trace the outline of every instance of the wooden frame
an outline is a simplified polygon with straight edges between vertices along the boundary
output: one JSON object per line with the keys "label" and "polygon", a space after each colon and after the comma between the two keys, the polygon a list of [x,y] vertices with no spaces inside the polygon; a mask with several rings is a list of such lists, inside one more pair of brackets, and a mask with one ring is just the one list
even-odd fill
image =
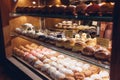
{"label": "wooden frame", "polygon": [[120,71],[119,67],[120,69],[120,33],[119,35],[120,31],[120,10],[119,10],[120,8],[120,4],[119,0],[115,2],[114,15],[114,17],[113,24],[114,22],[113,27],[112,44],[112,48],[113,47],[112,51],[111,66],[110,74],[111,80],[120,80],[120,75],[119,77]]}
{"label": "wooden frame", "polygon": [[0,49],[0,63],[4,63],[5,55],[4,42],[3,36],[2,23],[1,10],[1,4],[0,6],[0,46],[1,44]]}
{"label": "wooden frame", "polygon": [[[119,77],[120,71],[119,67],[120,69],[120,34],[119,36],[120,30],[120,9],[119,11],[120,7],[120,1],[118,0],[116,0],[115,4],[114,13],[114,19],[113,21],[114,25],[113,30],[112,45],[113,48],[112,51],[111,65],[110,76],[111,80],[120,80],[120,75]],[[25,74],[20,71],[20,70],[7,60],[5,58],[5,53],[4,49],[5,51],[4,43],[3,34],[2,25],[1,10],[1,6],[4,6],[2,5],[3,1],[4,1],[6,0],[2,0],[2,2],[0,4],[0,45],[3,45],[1,46],[0,47],[0,60],[1,58],[0,62],[2,60],[3,63],[5,60],[6,68],[6,72],[8,69],[9,74],[10,72],[14,72],[12,73],[13,75],[17,73],[19,74],[23,74],[21,76],[27,77],[25,75]],[[113,0],[112,0],[113,2],[115,1]],[[9,6],[11,5],[6,5]],[[17,80],[19,80],[18,78]],[[28,78],[27,80],[29,80]]]}

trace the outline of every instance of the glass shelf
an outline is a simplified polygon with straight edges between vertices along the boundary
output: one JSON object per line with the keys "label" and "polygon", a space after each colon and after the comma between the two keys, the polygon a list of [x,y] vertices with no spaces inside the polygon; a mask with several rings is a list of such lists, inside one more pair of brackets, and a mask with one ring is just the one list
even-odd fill
{"label": "glass shelf", "polygon": [[110,69],[110,66],[107,64],[103,63],[99,60],[97,60],[92,57],[87,57],[79,53],[77,53],[70,51],[60,48],[57,47],[53,45],[40,41],[39,41],[35,39],[30,38],[16,33],[13,34],[16,35],[16,36],[27,40],[33,42],[37,44],[39,44],[47,48],[60,52],[67,55],[75,58],[89,63],[99,66],[108,70]]}
{"label": "glass shelf", "polygon": [[11,56],[21,63],[26,67],[29,69],[41,78],[43,78],[40,80],[52,80],[50,77],[39,70],[36,69],[25,61],[15,55]]}
{"label": "glass shelf", "polygon": [[31,14],[23,13],[10,13],[11,18],[12,17],[25,16],[33,16],[38,17],[51,18],[56,18],[65,19],[69,19],[82,20],[86,20],[99,21],[104,21],[109,22],[113,21],[113,17],[111,16],[81,16],[83,15],[79,16],[67,15],[57,15],[53,14],[47,15],[39,14],[35,14],[29,13]]}

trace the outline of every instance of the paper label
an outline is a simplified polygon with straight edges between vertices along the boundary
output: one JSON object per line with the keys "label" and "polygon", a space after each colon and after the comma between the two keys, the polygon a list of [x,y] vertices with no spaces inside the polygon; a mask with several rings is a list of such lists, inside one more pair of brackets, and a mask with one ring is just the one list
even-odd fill
{"label": "paper label", "polygon": [[81,21],[79,21],[78,24],[81,25]]}
{"label": "paper label", "polygon": [[110,43],[109,39],[101,38],[97,38],[97,44],[107,48],[109,47],[109,41]]}
{"label": "paper label", "polygon": [[92,24],[92,25],[97,26],[97,21],[93,21]]}

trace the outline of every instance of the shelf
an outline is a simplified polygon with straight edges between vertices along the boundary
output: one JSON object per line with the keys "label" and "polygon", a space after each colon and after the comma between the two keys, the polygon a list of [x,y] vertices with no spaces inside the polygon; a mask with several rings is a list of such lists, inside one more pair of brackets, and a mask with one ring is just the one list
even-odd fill
{"label": "shelf", "polygon": [[110,22],[114,19],[112,17],[106,16],[80,16],[66,15],[54,15],[56,14],[50,15],[36,14],[32,14],[31,12],[31,14],[17,13],[10,13],[11,18],[12,17],[25,16],[33,16],[47,18],[54,18],[67,19],[71,19],[82,20],[86,20],[99,21],[105,21]]}
{"label": "shelf", "polygon": [[[53,80],[51,78],[46,75],[42,72],[36,69],[32,66],[20,58],[15,55],[11,56],[25,67],[27,67],[29,69],[38,76],[37,78],[33,78],[33,80],[38,80],[36,79],[42,78],[39,80]],[[26,69],[25,72],[28,72]],[[28,75],[31,76],[33,75]],[[30,74],[29,72],[28,74]],[[23,67],[22,66],[22,68],[23,68]]]}
{"label": "shelf", "polygon": [[[28,68],[27,66],[24,65],[23,63],[19,62],[23,60],[20,60],[20,58],[18,58],[17,56],[15,57],[15,56],[12,56],[12,57],[7,58],[8,61],[10,61],[11,63],[14,64],[15,66],[18,67],[20,70],[26,74],[33,80],[43,80],[42,77],[40,77],[40,75],[36,75],[31,69]],[[49,80],[45,78],[46,80]],[[18,59],[19,59],[19,60]]]}
{"label": "shelf", "polygon": [[61,48],[59,48],[53,45],[39,41],[28,37],[22,35],[16,34],[17,36],[27,40],[33,42],[37,44],[39,44],[50,49],[60,52],[67,55],[75,58],[89,63],[96,65],[109,70],[110,68],[110,66],[104,63],[101,63],[101,61],[97,60],[92,57],[87,57],[79,53],[72,52]]}

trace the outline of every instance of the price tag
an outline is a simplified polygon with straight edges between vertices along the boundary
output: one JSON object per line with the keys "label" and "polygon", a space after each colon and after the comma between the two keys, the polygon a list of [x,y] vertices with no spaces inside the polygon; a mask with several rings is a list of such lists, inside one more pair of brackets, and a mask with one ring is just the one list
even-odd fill
{"label": "price tag", "polygon": [[78,24],[81,25],[81,21],[79,21]]}
{"label": "price tag", "polygon": [[66,30],[65,32],[65,36],[68,37],[72,38],[73,36],[73,31],[71,30]]}
{"label": "price tag", "polygon": [[109,47],[109,41],[110,43],[109,39],[101,38],[97,38],[97,44],[107,48]]}
{"label": "price tag", "polygon": [[97,21],[93,21],[92,24],[92,25],[97,26]]}

